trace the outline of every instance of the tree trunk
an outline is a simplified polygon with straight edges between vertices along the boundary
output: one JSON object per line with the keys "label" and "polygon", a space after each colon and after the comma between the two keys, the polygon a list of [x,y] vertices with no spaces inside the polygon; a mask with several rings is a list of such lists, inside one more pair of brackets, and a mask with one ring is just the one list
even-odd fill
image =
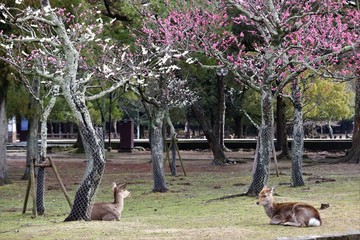
{"label": "tree trunk", "polygon": [[7,80],[3,78],[0,90],[0,186],[7,184],[10,184],[11,182],[8,176],[7,164],[6,149],[6,144],[8,136],[8,126],[6,112],[7,92],[8,88],[8,84]]}
{"label": "tree trunk", "polygon": [[334,138],[333,129],[331,125],[331,119],[329,119],[328,122],[329,135],[330,139],[333,139]]}
{"label": "tree trunk", "polygon": [[225,103],[224,84],[224,78],[221,76],[217,76],[217,94],[218,102],[217,107],[216,122],[214,125],[216,134],[215,134],[218,140],[219,144],[222,148],[224,150],[228,149],[225,147],[224,140],[225,119]]}
{"label": "tree trunk", "polygon": [[[76,88],[76,84],[70,88],[71,83],[66,83],[64,80],[62,87],[65,99],[69,105],[78,126],[79,131],[80,131],[87,159],[87,168],[83,180],[76,193],[73,206],[69,215],[64,221],[90,220],[90,208],[91,202],[101,180],[105,166],[105,157],[103,132],[99,133],[94,127],[91,120],[90,114],[86,105],[84,92],[83,92]],[[74,82],[76,78],[76,68],[70,73]],[[71,59],[71,55],[70,57],[67,59]]]}
{"label": "tree trunk", "polygon": [[271,86],[264,85],[261,89],[261,102],[262,122],[259,133],[259,150],[257,155],[256,153],[257,159],[253,159],[256,161],[256,167],[253,175],[253,179],[251,185],[248,190],[246,194],[250,196],[257,196],[262,189],[267,183],[270,171],[270,162],[272,151],[272,142],[274,137],[273,120],[273,106],[272,108],[273,100]]}
{"label": "tree trunk", "polygon": [[302,108],[301,97],[299,87],[297,80],[293,80],[292,95],[294,102],[294,121],[293,134],[293,138],[291,146],[292,168],[292,174],[291,185],[294,187],[301,186],[305,185],[303,178],[302,167],[303,153],[304,145],[304,132],[303,127]]}
{"label": "tree trunk", "polygon": [[153,171],[153,177],[154,183],[153,192],[166,192],[167,190],[164,172],[164,143],[162,133],[162,128],[164,117],[164,111],[154,107],[153,111],[153,116],[151,116],[150,131],[151,136],[150,140],[151,148],[151,155]]}
{"label": "tree trunk", "polygon": [[214,165],[220,165],[225,163],[229,161],[225,156],[224,152],[215,135],[212,130],[208,121],[203,111],[199,105],[197,104],[199,103],[193,103],[192,107],[191,105],[192,110],[200,124],[203,130],[213,154],[214,157],[213,162]]}
{"label": "tree trunk", "polygon": [[25,168],[24,173],[21,179],[24,180],[28,180],[30,176],[30,163],[33,159],[37,160],[39,155],[38,146],[38,134],[39,120],[39,116],[35,117],[36,116],[32,116],[29,120],[29,130],[27,140],[26,164]]}
{"label": "tree trunk", "polygon": [[[55,25],[54,30],[62,41],[62,49],[66,58],[64,73],[60,79],[53,79],[59,83],[64,97],[70,108],[80,131],[84,145],[87,158],[87,169],[86,169],[83,181],[76,192],[73,206],[69,215],[64,221],[86,220],[90,220],[90,208],[91,202],[101,180],[105,166],[105,157],[103,137],[98,134],[92,123],[89,111],[86,105],[85,96],[85,92],[77,78],[79,54],[70,40],[68,36],[64,25],[58,18],[54,12],[50,12],[49,17]],[[45,0],[41,2],[43,8],[50,6],[49,0]]]}
{"label": "tree trunk", "polygon": [[[41,123],[41,143],[40,154],[39,163],[44,163],[46,159],[47,155],[47,123],[48,117],[50,114],[56,102],[57,97],[58,93],[54,92],[50,95],[52,96],[51,98],[47,104],[46,108],[42,110]],[[37,186],[36,201],[37,211],[39,215],[43,215],[45,211],[44,201],[45,183],[45,178],[46,174],[45,167],[39,167],[37,177]],[[59,87],[55,87],[56,90]]]}
{"label": "tree trunk", "polygon": [[360,76],[358,76],[358,78],[354,81],[356,81],[355,86],[355,95],[356,93],[355,100],[355,110],[354,123],[354,127],[352,139],[352,146],[347,155],[343,158],[338,161],[341,162],[355,163],[359,164],[360,162]]}
{"label": "tree trunk", "polygon": [[[24,180],[28,180],[30,176],[30,167],[29,167],[31,162],[34,158],[37,162],[38,160],[39,155],[38,146],[38,132],[40,115],[39,108],[39,104],[35,98],[31,93],[29,97],[30,99],[29,109],[31,109],[32,114],[30,118],[29,119],[29,128],[27,140],[26,164],[25,168],[24,173],[21,179]],[[36,94],[38,98],[40,94],[40,82],[36,77],[33,81],[33,86],[32,86],[34,94]]]}
{"label": "tree trunk", "polygon": [[285,107],[285,103],[283,97],[279,95],[278,97],[277,95],[277,110],[276,115],[277,113],[276,124],[276,150],[281,150],[281,157],[285,157],[289,156],[288,143],[286,131],[286,126]]}
{"label": "tree trunk", "polygon": [[234,133],[237,138],[242,138],[244,136],[243,129],[243,119],[241,115],[236,115],[238,116],[234,116],[234,125],[235,123],[234,129]]}
{"label": "tree trunk", "polygon": [[96,191],[102,177],[105,166],[105,158],[103,138],[102,133],[97,133],[90,121],[90,126],[88,121],[83,124],[80,124],[79,127],[84,144],[87,158],[87,168],[85,172],[84,178],[77,191],[75,195],[73,206],[69,215],[64,221],[90,220],[90,207],[91,201]]}

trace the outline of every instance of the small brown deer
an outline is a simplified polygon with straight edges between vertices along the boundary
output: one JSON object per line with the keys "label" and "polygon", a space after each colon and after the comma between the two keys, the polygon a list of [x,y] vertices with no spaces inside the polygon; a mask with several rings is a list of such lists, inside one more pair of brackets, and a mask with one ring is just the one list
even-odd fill
{"label": "small brown deer", "polygon": [[124,199],[130,195],[129,191],[125,189],[126,187],[126,183],[118,186],[114,181],[112,184],[112,189],[114,193],[114,201],[113,203],[105,202],[94,203],[92,206],[91,213],[91,220],[99,220],[108,221],[115,220],[119,221],[123,210],[124,204]]}
{"label": "small brown deer", "polygon": [[274,188],[269,188],[265,186],[259,194],[257,204],[263,206],[268,217],[270,217],[270,224],[275,224],[280,225],[301,227],[316,226],[321,226],[321,220],[320,215],[317,209],[312,206],[308,204],[299,202],[295,202],[275,203],[273,195]]}

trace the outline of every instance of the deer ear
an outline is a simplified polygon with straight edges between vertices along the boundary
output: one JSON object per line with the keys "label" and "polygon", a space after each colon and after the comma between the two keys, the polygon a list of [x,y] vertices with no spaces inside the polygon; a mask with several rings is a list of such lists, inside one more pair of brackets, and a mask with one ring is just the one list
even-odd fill
{"label": "deer ear", "polygon": [[125,189],[127,184],[128,183],[124,183],[120,185],[119,184],[118,189]]}
{"label": "deer ear", "polygon": [[272,187],[270,192],[273,193],[275,189],[275,186]]}
{"label": "deer ear", "polygon": [[112,188],[113,192],[114,190],[117,186],[117,185],[114,181],[112,184]]}

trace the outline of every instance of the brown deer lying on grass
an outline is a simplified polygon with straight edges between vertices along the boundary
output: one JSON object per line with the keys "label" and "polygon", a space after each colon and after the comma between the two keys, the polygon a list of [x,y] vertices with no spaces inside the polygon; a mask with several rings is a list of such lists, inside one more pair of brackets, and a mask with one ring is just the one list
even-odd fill
{"label": "brown deer lying on grass", "polygon": [[118,186],[115,182],[112,183],[112,187],[114,194],[114,201],[113,203],[105,202],[94,203],[92,206],[91,213],[91,220],[101,220],[108,221],[115,220],[119,221],[121,216],[121,212],[123,211],[124,203],[124,199],[130,195],[130,192],[125,189],[126,185],[127,184],[122,184]]}
{"label": "brown deer lying on grass", "polygon": [[270,217],[270,224],[276,224],[280,225],[301,227],[314,226],[321,226],[321,220],[320,215],[317,209],[310,205],[305,203],[295,202],[275,203],[273,195],[274,188],[269,188],[265,186],[259,194],[258,200],[257,204],[263,206],[268,217]]}

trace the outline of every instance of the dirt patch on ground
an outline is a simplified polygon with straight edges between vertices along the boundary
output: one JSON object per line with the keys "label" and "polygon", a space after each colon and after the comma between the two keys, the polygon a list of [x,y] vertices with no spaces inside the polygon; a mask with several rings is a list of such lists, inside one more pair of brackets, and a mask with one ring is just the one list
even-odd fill
{"label": "dirt patch on ground", "polygon": [[[225,154],[232,163],[219,166],[212,165],[213,156],[211,151],[180,151],[184,169],[177,159],[177,172],[180,176],[185,171],[186,173],[203,172],[229,172],[244,171],[248,172],[252,170],[254,150],[244,150],[229,152]],[[332,164],[336,158],[344,156],[345,152],[320,152],[306,152],[304,156],[303,169],[304,178],[309,181],[318,183],[332,181],[334,179],[321,177],[324,174],[329,175],[329,173],[334,172],[339,175],[344,174],[357,174],[359,171],[359,165],[349,164]],[[151,151],[118,152],[113,150],[112,152],[107,152],[107,161],[104,175],[108,175],[120,173],[151,174],[152,170],[151,159]],[[78,154],[71,151],[63,151],[61,152],[55,152],[48,154],[55,163],[58,170],[62,177],[65,186],[73,186],[79,184],[83,176],[87,163],[85,154]],[[12,151],[7,153],[8,164],[8,168],[11,178],[19,179],[24,174],[26,151]],[[280,159],[277,165],[280,174],[288,174],[291,170],[291,161],[288,159]],[[47,179],[47,184],[52,185],[52,181],[56,182],[56,177],[50,175]],[[165,162],[165,171],[168,175],[170,171],[168,166],[168,162]],[[275,165],[272,160],[271,166],[272,174],[275,174]]]}

